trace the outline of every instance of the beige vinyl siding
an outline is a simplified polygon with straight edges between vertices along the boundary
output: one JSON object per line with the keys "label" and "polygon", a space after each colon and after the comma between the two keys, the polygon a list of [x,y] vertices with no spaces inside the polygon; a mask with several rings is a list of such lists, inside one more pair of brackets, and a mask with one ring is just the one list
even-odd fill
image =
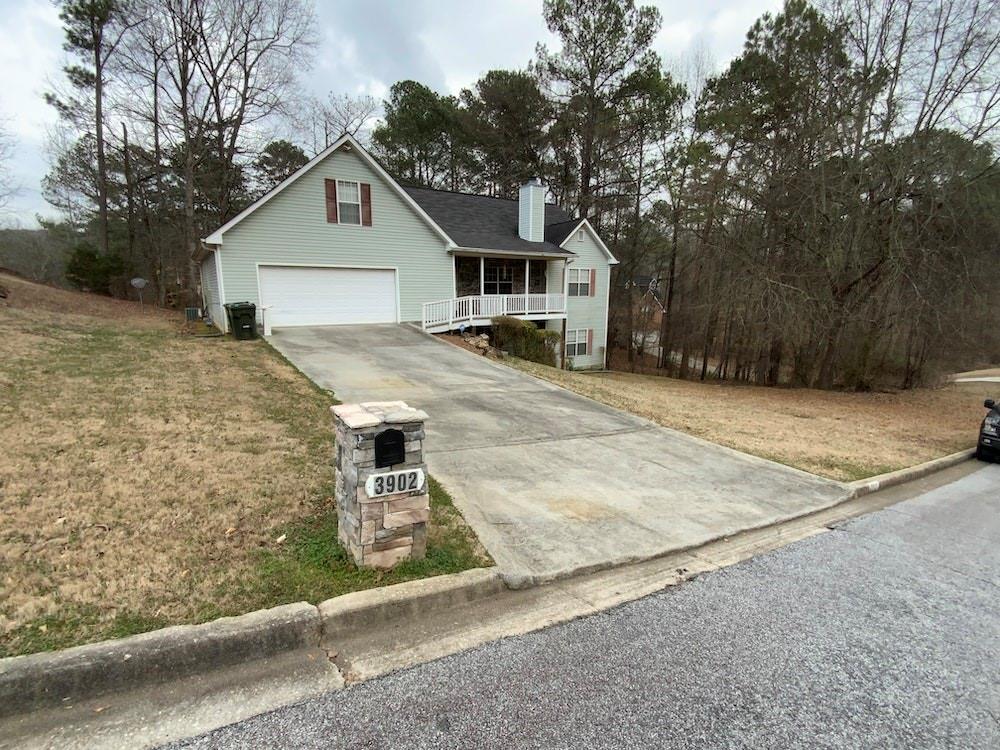
{"label": "beige vinyl siding", "polygon": [[546,275],[547,289],[547,293],[552,294],[561,294],[565,292],[564,285],[563,273],[566,266],[565,260],[550,260],[547,264]]}
{"label": "beige vinyl siding", "polygon": [[[596,291],[593,297],[567,297],[567,329],[593,329],[593,343],[591,351],[587,356],[577,356],[569,358],[574,369],[600,368],[604,366],[604,352],[607,342],[607,308],[610,277],[610,268],[607,255],[603,251],[586,228],[581,227],[569,237],[563,246],[576,254],[575,260],[569,265],[569,269],[580,269],[584,268],[596,270]],[[578,236],[583,233],[583,240],[578,242]]]}
{"label": "beige vinyl siding", "polygon": [[[221,257],[226,302],[250,301],[259,305],[257,265],[303,265],[381,268],[398,269],[400,320],[421,321],[422,303],[453,297],[452,261],[443,238],[354,152],[340,149],[314,166],[297,180],[224,234]],[[327,223],[324,179],[354,180],[371,184],[372,227]]]}
{"label": "beige vinyl siding", "polygon": [[201,262],[201,279],[203,303],[206,311],[214,324],[221,330],[225,330],[224,315],[216,270],[216,259],[214,253],[209,253]]}

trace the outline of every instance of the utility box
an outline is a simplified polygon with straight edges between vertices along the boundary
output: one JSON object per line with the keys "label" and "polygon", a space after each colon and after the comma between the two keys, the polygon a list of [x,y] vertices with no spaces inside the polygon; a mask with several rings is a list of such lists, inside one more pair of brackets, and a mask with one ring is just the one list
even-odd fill
{"label": "utility box", "polygon": [[336,440],[336,467],[335,496],[338,521],[338,539],[359,566],[387,569],[406,559],[421,559],[425,556],[429,502],[426,465],[423,460],[424,424],[428,414],[399,401],[337,405],[331,408],[335,420]]}

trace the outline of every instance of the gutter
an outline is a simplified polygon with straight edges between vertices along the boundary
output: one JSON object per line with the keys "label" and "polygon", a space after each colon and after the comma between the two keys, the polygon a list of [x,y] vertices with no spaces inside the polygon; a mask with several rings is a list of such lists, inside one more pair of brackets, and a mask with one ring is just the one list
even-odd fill
{"label": "gutter", "polygon": [[192,255],[192,259],[200,263],[202,261],[207,257],[209,253],[216,251],[218,246],[210,245],[203,239],[199,243],[198,248]]}
{"label": "gutter", "polygon": [[556,260],[564,260],[572,257],[576,257],[576,254],[568,250],[562,253],[544,252],[520,251],[513,251],[496,249],[474,248],[454,246],[448,249],[448,253],[453,255],[458,254],[463,254],[479,256],[506,255],[521,258],[542,258]]}

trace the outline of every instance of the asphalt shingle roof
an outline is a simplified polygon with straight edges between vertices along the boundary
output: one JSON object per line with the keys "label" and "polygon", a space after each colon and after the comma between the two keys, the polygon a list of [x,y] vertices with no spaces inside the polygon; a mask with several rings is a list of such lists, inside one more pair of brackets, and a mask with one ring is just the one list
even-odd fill
{"label": "asphalt shingle roof", "polygon": [[581,220],[573,218],[559,206],[545,204],[545,242],[530,242],[518,236],[518,201],[476,195],[405,186],[403,188],[430,217],[461,247],[532,254],[573,255],[571,251],[558,247]]}

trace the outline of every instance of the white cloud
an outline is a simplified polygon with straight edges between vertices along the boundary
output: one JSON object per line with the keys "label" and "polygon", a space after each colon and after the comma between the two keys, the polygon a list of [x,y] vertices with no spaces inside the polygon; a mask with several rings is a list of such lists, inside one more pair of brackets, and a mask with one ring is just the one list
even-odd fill
{"label": "white cloud", "polygon": [[20,189],[5,208],[0,220],[8,224],[35,226],[35,213],[52,214],[52,210],[40,195],[40,180],[47,168],[43,150],[46,132],[57,119],[51,107],[44,102],[43,95],[50,81],[58,76],[62,58],[62,33],[56,8],[45,0],[0,4],[0,39],[5,40],[0,47],[0,70],[4,71],[3,85],[0,89],[0,114],[15,142],[15,149],[10,166],[14,184]]}
{"label": "white cloud", "polygon": [[720,59],[727,62],[738,54],[741,48],[747,32],[752,24],[766,12],[779,12],[783,3],[779,0],[736,0],[732,2],[726,2],[722,8],[711,16],[707,24],[707,30],[715,39],[724,40],[739,41],[738,45],[728,54]]}
{"label": "white cloud", "polygon": [[19,138],[38,141],[44,128],[55,120],[54,112],[42,99],[48,81],[58,75],[63,52],[61,48],[62,36],[57,9],[47,0],[32,0],[28,2],[13,3],[13,8],[0,14],[0,36],[4,41],[0,48],[0,70],[5,71],[3,85],[0,89],[0,109],[10,118],[13,134]]}

